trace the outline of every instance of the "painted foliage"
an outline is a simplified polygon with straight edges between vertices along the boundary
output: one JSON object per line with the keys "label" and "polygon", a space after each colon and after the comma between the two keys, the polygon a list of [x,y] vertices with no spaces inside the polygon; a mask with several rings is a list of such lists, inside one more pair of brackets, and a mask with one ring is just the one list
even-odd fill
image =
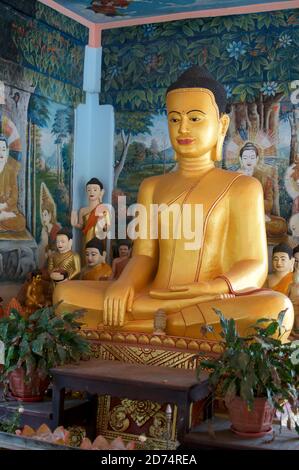
{"label": "painted foliage", "polygon": [[[12,8],[14,1],[10,0],[10,7],[3,5],[1,18],[0,65],[0,89],[2,96],[0,103],[1,133],[8,141],[10,162],[15,161],[18,169],[16,192],[18,209],[26,220],[25,230],[0,230],[0,280],[17,279],[23,278],[29,270],[44,263],[47,250],[52,247],[58,227],[69,225],[73,158],[74,108],[82,99],[83,59],[84,51],[83,30],[75,37],[75,27],[70,20],[66,21],[56,13],[54,16],[49,15],[46,23],[43,18],[46,12],[37,2],[32,2],[31,7],[18,3],[18,11]],[[8,185],[5,190],[8,195],[9,190]],[[22,6],[24,13],[19,13]]]}
{"label": "painted foliage", "polygon": [[116,142],[115,186],[135,198],[142,177],[172,170],[174,164],[167,134],[167,127],[165,115],[165,91],[183,70],[194,64],[204,65],[225,86],[229,103],[231,122],[224,150],[223,167],[234,170],[243,170],[240,159],[240,151],[246,142],[252,142],[258,149],[255,175],[262,181],[265,193],[265,203],[269,199],[268,209],[269,225],[273,222],[272,231],[267,229],[269,240],[274,242],[295,232],[290,225],[290,217],[299,212],[298,162],[298,108],[299,52],[299,10],[189,20],[158,24],[151,24],[103,33],[103,63],[102,102],[109,102],[115,106],[117,115]]}

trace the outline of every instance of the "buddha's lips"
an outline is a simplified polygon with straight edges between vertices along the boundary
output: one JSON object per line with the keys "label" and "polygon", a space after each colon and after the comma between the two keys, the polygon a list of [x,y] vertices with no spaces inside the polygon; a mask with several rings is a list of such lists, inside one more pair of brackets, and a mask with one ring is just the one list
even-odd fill
{"label": "buddha's lips", "polygon": [[194,141],[194,139],[186,138],[184,139],[177,139],[177,142],[181,145],[185,145],[192,144]]}

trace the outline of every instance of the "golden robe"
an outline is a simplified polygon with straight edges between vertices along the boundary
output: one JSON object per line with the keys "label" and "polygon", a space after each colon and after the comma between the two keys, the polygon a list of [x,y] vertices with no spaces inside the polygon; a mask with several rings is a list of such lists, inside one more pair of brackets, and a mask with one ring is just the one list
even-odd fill
{"label": "golden robe", "polygon": [[13,159],[14,158],[9,157],[5,166],[3,170],[0,174],[0,203],[6,203],[7,205],[6,212],[13,212],[16,216],[5,220],[0,220],[0,232],[5,232],[9,231],[16,232],[20,232],[25,230],[26,224],[24,216],[20,212],[17,205],[18,201],[18,192],[17,175],[19,171],[20,167],[20,163]]}

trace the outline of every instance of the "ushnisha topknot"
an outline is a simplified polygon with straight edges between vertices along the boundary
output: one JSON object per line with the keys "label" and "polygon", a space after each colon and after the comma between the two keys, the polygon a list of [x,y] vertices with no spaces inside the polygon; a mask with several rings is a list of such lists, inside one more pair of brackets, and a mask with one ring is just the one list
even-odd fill
{"label": "ushnisha topknot", "polygon": [[219,109],[219,113],[221,114],[226,112],[227,101],[225,89],[218,81],[213,78],[213,77],[205,67],[199,66],[192,66],[180,75],[176,81],[168,87],[167,92],[168,93],[173,90],[184,88],[204,88],[210,90],[214,95],[216,103]]}

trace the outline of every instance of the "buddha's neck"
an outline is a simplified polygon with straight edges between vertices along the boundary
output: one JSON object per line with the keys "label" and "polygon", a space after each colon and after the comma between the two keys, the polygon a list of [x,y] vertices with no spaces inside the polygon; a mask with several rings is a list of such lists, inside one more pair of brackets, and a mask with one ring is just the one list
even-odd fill
{"label": "buddha's neck", "polygon": [[92,210],[98,206],[100,203],[101,205],[101,203],[100,199],[96,199],[98,200],[94,200],[90,201],[89,199],[89,208]]}
{"label": "buddha's neck", "polygon": [[209,154],[204,156],[197,157],[184,157],[178,159],[178,169],[179,173],[183,176],[199,176],[203,175],[211,169],[215,167],[214,163],[211,159]]}

